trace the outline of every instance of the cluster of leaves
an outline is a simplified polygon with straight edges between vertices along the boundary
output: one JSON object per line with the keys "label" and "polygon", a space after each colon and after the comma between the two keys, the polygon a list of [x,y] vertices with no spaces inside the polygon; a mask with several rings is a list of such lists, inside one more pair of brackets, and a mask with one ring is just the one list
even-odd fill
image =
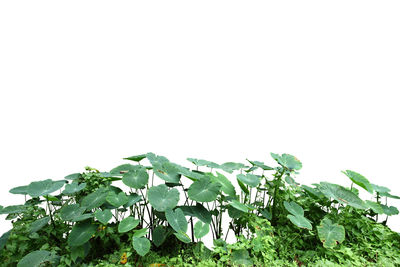
{"label": "cluster of leaves", "polygon": [[[387,198],[400,199],[390,193],[390,189],[370,183],[363,175],[350,170],[343,172],[351,181],[351,188],[326,182],[310,186],[297,184],[295,176],[302,167],[302,163],[292,155],[270,153],[278,165],[274,167],[267,166],[263,162],[247,160],[247,164],[232,162],[220,164],[205,160],[188,158],[195,168],[188,168],[172,162],[162,156],[149,153],[125,158],[133,163],[126,163],[104,173],[87,166],[85,172],[68,175],[62,180],[42,180],[11,189],[9,193],[25,195],[25,204],[5,207],[0,206],[0,214],[7,214],[6,220],[12,220],[13,228],[0,237],[0,261],[6,266],[41,266],[45,264],[59,266],[115,266],[119,265],[134,266],[150,264],[156,262],[177,266],[233,266],[237,265],[276,266],[298,266],[311,263],[315,265],[346,264],[365,266],[382,262],[400,263],[400,235],[386,227],[388,217],[399,214],[397,207],[387,205]],[[214,250],[207,249],[201,241],[207,236],[213,237]],[[356,187],[371,194],[370,200],[361,200]],[[232,244],[225,243],[229,235],[238,242]],[[236,178],[234,184],[229,176]],[[385,217],[379,221],[380,215]]]}

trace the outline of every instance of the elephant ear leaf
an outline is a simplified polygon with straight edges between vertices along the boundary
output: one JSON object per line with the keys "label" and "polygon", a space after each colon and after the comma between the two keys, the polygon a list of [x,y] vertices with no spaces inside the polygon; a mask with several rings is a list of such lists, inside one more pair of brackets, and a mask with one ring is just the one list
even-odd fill
{"label": "elephant ear leaf", "polygon": [[328,248],[332,248],[336,246],[339,243],[343,242],[345,238],[345,231],[344,227],[335,223],[332,223],[331,219],[325,218],[324,218],[319,226],[317,226],[318,235],[324,247]]}
{"label": "elephant ear leaf", "polygon": [[133,237],[132,242],[133,247],[138,254],[143,257],[144,256],[149,252],[151,244],[149,240],[147,238],[143,237]]}
{"label": "elephant ear leaf", "polygon": [[312,230],[312,226],[310,222],[307,218],[304,217],[304,211],[302,207],[296,203],[294,202],[288,202],[284,201],[284,205],[287,211],[288,211],[292,214],[287,215],[287,217],[292,223],[301,228]]}
{"label": "elephant ear leaf", "polygon": [[361,187],[367,191],[372,194],[374,190],[374,188],[370,183],[367,178],[366,178],[362,175],[356,172],[349,170],[348,170],[341,172],[343,173],[354,183]]}
{"label": "elephant ear leaf", "polygon": [[188,195],[190,199],[199,202],[210,202],[216,200],[220,190],[221,186],[221,184],[216,182],[212,182],[210,178],[206,176],[203,177],[203,178],[199,180],[192,183],[188,190]]}
{"label": "elephant ear leaf", "polygon": [[283,167],[291,171],[295,170],[299,170],[302,168],[302,164],[295,156],[288,154],[284,154],[280,155],[272,153],[271,152],[271,156]]}
{"label": "elephant ear leaf", "polygon": [[19,262],[17,266],[18,267],[35,267],[44,266],[41,264],[45,263],[51,262],[53,265],[59,258],[60,257],[48,251],[44,250],[38,250],[30,253],[24,256]]}

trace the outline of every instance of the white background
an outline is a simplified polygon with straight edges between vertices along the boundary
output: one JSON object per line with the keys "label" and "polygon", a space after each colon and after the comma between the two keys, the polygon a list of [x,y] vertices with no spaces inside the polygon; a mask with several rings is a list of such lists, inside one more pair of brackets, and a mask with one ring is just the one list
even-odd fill
{"label": "white background", "polygon": [[[97,1],[0,1],[0,205],[23,204],[23,197],[9,194],[8,189],[42,179],[60,179],[71,173],[83,171],[86,165],[107,171],[121,163],[123,157],[149,152],[160,154],[179,164],[190,166],[185,157],[203,158],[221,163],[228,161],[260,160],[273,165],[269,152],[293,154],[304,163],[297,181],[306,185],[324,180],[350,186],[350,181],[339,171],[349,169],[362,173],[373,183],[390,187],[393,194],[400,195],[399,158],[400,142],[399,115],[400,31],[399,1],[125,1]],[[389,223],[395,231],[400,231],[400,216],[389,219]],[[7,231],[11,226],[1,215],[0,233]],[[389,203],[400,208],[400,200]]]}

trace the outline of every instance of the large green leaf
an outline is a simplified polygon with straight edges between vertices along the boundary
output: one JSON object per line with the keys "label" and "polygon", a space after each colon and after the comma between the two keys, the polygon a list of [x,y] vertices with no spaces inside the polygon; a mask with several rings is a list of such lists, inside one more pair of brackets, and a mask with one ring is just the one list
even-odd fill
{"label": "large green leaf", "polygon": [[158,247],[162,245],[165,240],[167,236],[167,231],[163,226],[159,225],[153,231],[153,236],[152,234],[153,242],[157,247]]}
{"label": "large green leaf", "polygon": [[164,162],[160,164],[158,163],[153,165],[154,170],[153,168],[155,174],[162,179],[167,182],[176,184],[180,183],[181,171],[179,167],[175,164],[170,162]]}
{"label": "large green leaf", "polygon": [[143,257],[144,256],[149,252],[151,244],[149,240],[147,238],[143,237],[133,237],[132,242],[133,247],[138,254]]}
{"label": "large green leaf", "polygon": [[209,224],[204,224],[200,221],[199,221],[195,224],[194,229],[194,236],[199,239],[200,239],[206,235],[208,234],[209,230]]}
{"label": "large green leaf", "polygon": [[249,209],[246,205],[242,203],[237,200],[232,200],[229,205],[235,208],[236,209],[246,213],[247,211],[248,213]]}
{"label": "large green leaf", "polygon": [[349,190],[339,185],[329,183],[325,182],[321,182],[319,188],[318,188],[326,197],[334,199],[340,203],[348,205],[358,209],[365,209],[367,208],[364,202],[359,197]]}
{"label": "large green leaf", "polygon": [[92,213],[84,213],[86,214],[82,214],[72,219],[72,222],[79,222],[84,221],[90,219],[94,217],[94,214]]}
{"label": "large green leaf", "polygon": [[222,164],[218,167],[228,173],[233,173],[233,171],[242,169],[243,168],[248,167],[245,164],[233,162],[227,162]]}
{"label": "large green leaf", "polygon": [[4,207],[0,210],[0,214],[6,214],[21,213],[27,210],[27,206],[23,205],[13,205],[11,206]]}
{"label": "large green leaf", "polygon": [[82,174],[80,173],[75,173],[68,175],[64,177],[65,179],[70,180],[74,180],[78,179],[82,177]]}
{"label": "large green leaf", "polygon": [[97,226],[88,222],[84,222],[86,223],[75,224],[71,232],[68,237],[68,243],[69,247],[80,246],[86,243],[95,233],[97,229]]}
{"label": "large green leaf", "polygon": [[302,164],[297,158],[292,155],[288,154],[282,154],[281,156],[277,154],[271,153],[271,155],[281,166],[286,168],[290,170],[299,170],[302,168]]}
{"label": "large green leaf", "polygon": [[70,184],[66,184],[65,188],[62,193],[67,195],[71,195],[76,193],[82,190],[86,187],[86,183],[80,183],[80,184],[76,181],[75,181]]}
{"label": "large green leaf", "polygon": [[190,243],[191,241],[190,237],[184,232],[180,231],[181,232],[175,232],[174,235],[181,241],[185,243]]}
{"label": "large green leaf", "polygon": [[36,232],[43,228],[44,226],[48,225],[49,221],[50,221],[50,217],[48,216],[41,218],[31,223],[29,227],[29,232],[32,233]]}
{"label": "large green leaf", "polygon": [[318,235],[325,248],[332,248],[338,244],[339,243],[343,242],[345,238],[345,231],[344,227],[335,223],[335,224],[329,219],[328,218],[324,218],[319,226],[317,226]]}
{"label": "large green leaf", "polygon": [[151,187],[148,191],[148,199],[151,205],[158,211],[164,211],[169,208],[171,209],[175,207],[178,203],[179,201],[180,195],[178,190],[174,188],[172,189],[168,189],[168,188],[165,184],[161,184],[161,185]]}
{"label": "large green leaf", "polygon": [[395,215],[399,214],[399,210],[395,207],[393,206],[389,206],[381,204],[382,210],[383,208],[383,213],[389,216]]}
{"label": "large green leaf", "polygon": [[239,249],[241,250],[236,250],[232,252],[231,257],[232,262],[236,265],[243,266],[253,266],[253,262],[250,257],[248,252],[247,249]]}
{"label": "large green leaf", "polygon": [[302,188],[312,197],[318,199],[324,198],[325,197],[324,194],[321,193],[318,189],[310,187],[306,185],[301,185]]}
{"label": "large green leaf", "polygon": [[124,184],[132,188],[139,189],[143,188],[147,185],[149,177],[148,173],[144,167],[141,168],[134,171],[132,171],[132,170],[124,174],[122,180]]}
{"label": "large green leaf", "polygon": [[178,208],[174,211],[170,208],[165,211],[165,215],[168,222],[173,229],[177,232],[182,232],[186,233],[188,225],[184,214],[182,210]]}
{"label": "large green leaf", "polygon": [[108,194],[108,192],[107,188],[100,188],[86,196],[82,199],[81,206],[87,208],[85,209],[90,210],[99,207],[104,204],[105,201],[106,203],[106,198]]}
{"label": "large green leaf", "polygon": [[128,198],[124,192],[121,192],[117,194],[113,191],[110,191],[106,197],[106,201],[112,205],[113,206],[117,208],[127,203],[128,202]]}
{"label": "large green leaf", "polygon": [[60,210],[60,217],[65,221],[71,221],[77,217],[83,214],[83,213],[86,209],[84,207],[80,207],[79,204],[73,204],[62,207]]}
{"label": "large green leaf", "polygon": [[10,230],[8,231],[3,234],[2,235],[0,238],[0,251],[2,250],[7,242],[12,230]]}
{"label": "large green leaf", "polygon": [[133,172],[143,167],[141,165],[123,164],[114,168],[109,172],[111,175],[120,176],[130,171],[134,171]]}
{"label": "large green leaf", "polygon": [[110,210],[108,209],[107,209],[103,211],[101,210],[97,210],[94,215],[96,219],[102,223],[102,224],[106,225],[111,218],[112,218],[112,214]]}
{"label": "large green leaf", "polygon": [[28,193],[28,186],[20,186],[13,188],[10,190],[8,191],[13,194],[18,194],[27,195]]}
{"label": "large green leaf", "polygon": [[374,184],[371,183],[371,185],[374,191],[378,193],[387,193],[391,191],[389,188],[382,186],[381,186]]}
{"label": "large green leaf", "polygon": [[379,214],[383,214],[384,212],[384,211],[380,203],[375,202],[367,200],[365,202],[367,206],[371,209],[376,213]]}
{"label": "large green leaf", "polygon": [[225,176],[218,172],[215,173],[217,173],[217,177],[211,174],[210,179],[214,182],[220,183],[222,192],[232,197],[235,197],[236,195],[235,187],[232,184]]}
{"label": "large green leaf", "polygon": [[120,233],[124,233],[129,231],[135,228],[139,224],[139,220],[135,219],[135,218],[131,216],[124,219],[119,223],[118,228],[118,232]]}
{"label": "large green leaf", "polygon": [[312,230],[312,226],[309,220],[303,216],[296,216],[289,214],[287,216],[292,223],[301,228]]}
{"label": "large green leaf", "polygon": [[30,183],[27,189],[28,194],[32,197],[37,197],[47,195],[56,191],[60,189],[64,186],[65,182],[65,180],[59,181],[53,181],[50,179],[46,179],[48,180],[39,181]]}
{"label": "large green leaf", "polygon": [[260,182],[260,177],[256,175],[250,174],[245,174],[247,175],[242,174],[238,174],[237,177],[238,181],[239,180],[245,184],[250,186],[251,187],[257,187]]}
{"label": "large green leaf", "polygon": [[55,261],[60,257],[48,251],[44,250],[38,250],[36,251],[30,252],[30,253],[26,255],[18,262],[17,267],[35,267],[44,266],[41,264],[49,262],[54,264],[54,260]]}
{"label": "large green leaf", "polygon": [[124,203],[124,208],[127,208],[132,206],[136,203],[142,200],[142,197],[135,193],[131,193],[133,194],[127,195],[128,199],[128,201],[125,205]]}
{"label": "large green leaf", "polygon": [[196,203],[196,206],[179,206],[180,209],[184,212],[185,216],[189,216],[198,218],[199,219],[203,222],[208,224],[211,223],[212,217],[211,218],[211,213],[202,205],[200,203]]}
{"label": "large green leaf", "polygon": [[382,196],[394,199],[400,199],[400,197],[395,195],[393,195],[387,192],[382,192],[381,191],[380,196]]}
{"label": "large green leaf", "polygon": [[201,179],[192,183],[188,190],[188,194],[189,198],[195,201],[202,202],[210,202],[216,200],[220,190],[221,186],[219,183],[212,182],[211,179],[206,176]]}
{"label": "large green leaf", "polygon": [[304,211],[302,207],[296,203],[294,202],[288,202],[284,201],[284,206],[288,212],[289,211],[292,214],[296,216],[304,216]]}
{"label": "large green leaf", "polygon": [[372,194],[373,192],[373,187],[370,183],[367,178],[366,178],[362,175],[356,172],[349,170],[343,171],[343,173],[353,182],[363,188],[367,191]]}

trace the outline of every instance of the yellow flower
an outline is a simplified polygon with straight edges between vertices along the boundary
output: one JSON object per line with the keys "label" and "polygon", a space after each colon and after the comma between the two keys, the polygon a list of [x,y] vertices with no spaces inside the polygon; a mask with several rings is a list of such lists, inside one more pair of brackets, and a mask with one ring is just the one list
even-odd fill
{"label": "yellow flower", "polygon": [[126,264],[127,262],[127,254],[124,252],[121,257],[120,263],[122,264]]}

